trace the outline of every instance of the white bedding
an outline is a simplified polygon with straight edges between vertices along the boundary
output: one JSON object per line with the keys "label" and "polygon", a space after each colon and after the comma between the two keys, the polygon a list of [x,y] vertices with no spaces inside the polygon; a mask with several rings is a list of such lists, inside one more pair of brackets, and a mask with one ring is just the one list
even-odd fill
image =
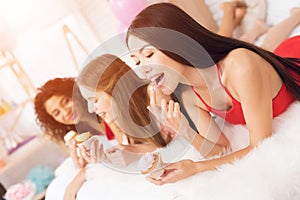
{"label": "white bedding", "polygon": [[[100,164],[91,164],[88,166],[86,176],[88,181],[82,187],[78,194],[77,199],[98,199],[102,198],[107,199],[115,199],[122,196],[127,197],[134,195],[133,199],[139,199],[140,196],[151,191],[151,194],[147,194],[147,197],[142,199],[153,199],[157,197],[169,199],[173,199],[175,190],[173,191],[168,190],[169,186],[164,186],[163,189],[152,184],[147,181],[141,173],[140,175],[137,165],[137,161],[126,168],[127,169],[120,169],[117,171],[112,168],[107,167]],[[182,159],[191,159],[195,161],[198,161],[203,159],[202,155],[195,149],[183,138],[177,137],[174,141],[165,148],[160,151],[164,163],[174,162],[175,160]],[[77,174],[78,170],[74,166],[71,159],[69,157],[56,171],[56,179],[49,185],[47,192],[46,199],[57,200],[62,198],[63,190],[69,183],[72,178]],[[120,171],[129,171],[126,173]]]}
{"label": "white bedding", "polygon": [[[274,120],[274,128],[276,131],[273,136],[265,140],[255,149],[241,160],[237,160],[234,164],[223,165],[217,170],[210,171],[199,174],[177,183],[161,186],[156,186],[148,182],[142,175],[121,173],[106,167],[99,164],[89,166],[87,172],[87,181],[80,190],[77,197],[78,200],[95,199],[162,199],[166,200],[173,199],[179,199],[232,200],[254,200],[293,200],[300,199],[300,128],[299,118],[300,116],[300,102],[297,102],[290,106],[289,110]],[[70,179],[77,171],[68,166],[70,163],[66,162],[64,168],[56,179],[52,182],[47,191],[46,200],[57,200],[62,199],[63,192]],[[243,126],[237,126],[227,125],[226,129],[230,136],[239,138],[247,136],[247,129]],[[190,148],[186,153],[185,158],[202,159],[197,152]]]}
{"label": "white bedding", "polygon": [[[163,186],[156,186],[150,183],[141,175],[126,174],[115,171],[101,165],[89,165],[87,172],[87,182],[83,185],[78,194],[77,200],[110,199],[128,199],[132,200],[137,199],[161,199],[165,200],[174,199],[229,200],[254,200],[300,200],[300,125],[299,121],[300,115],[300,102],[295,102],[289,109],[289,111],[278,117],[274,121],[274,132],[273,136],[265,140],[255,149],[242,159],[237,161],[233,164],[222,165],[219,169],[199,174],[177,183]],[[72,167],[68,159],[61,167],[58,175],[55,180],[51,183],[47,191],[46,200],[59,200],[63,198],[64,189],[67,185],[72,177],[76,174],[77,170]],[[267,21],[269,25],[273,25],[286,18],[289,14],[290,7],[300,6],[300,0],[290,0],[286,1],[276,0],[267,0]],[[225,132],[237,149],[247,142],[247,130],[242,126],[230,126],[226,126]],[[216,5],[224,0],[206,0],[206,1],[213,13]],[[191,156],[195,159],[201,159],[192,148],[187,152],[187,157]],[[292,35],[300,34],[300,27],[297,27]],[[219,20],[217,15],[213,16]]]}

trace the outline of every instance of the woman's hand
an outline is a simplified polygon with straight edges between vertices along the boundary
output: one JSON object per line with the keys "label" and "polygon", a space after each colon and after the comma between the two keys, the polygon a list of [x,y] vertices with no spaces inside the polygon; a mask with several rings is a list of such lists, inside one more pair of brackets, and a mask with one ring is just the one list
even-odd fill
{"label": "woman's hand", "polygon": [[100,162],[105,164],[110,165],[117,167],[122,167],[126,166],[139,158],[139,155],[135,152],[131,152],[126,150],[125,145],[119,145],[111,148],[104,151],[104,149],[103,144],[99,144],[99,140],[95,139],[95,140],[91,142],[90,150],[89,151],[83,146],[80,147],[80,150],[83,157],[88,163],[100,163]]}
{"label": "woman's hand", "polygon": [[185,117],[181,112],[180,110],[180,106],[178,102],[173,102],[175,101],[171,100],[167,103],[165,100],[162,100],[161,103],[161,111],[166,117],[166,122],[165,126],[168,127],[172,128],[175,132],[179,134],[183,134],[189,130],[190,128],[188,121]]}
{"label": "woman's hand", "polygon": [[64,194],[64,200],[76,200],[76,196],[78,191],[85,181],[85,170],[84,168],[79,171],[79,172],[67,187]]}
{"label": "woman's hand", "polygon": [[161,110],[161,106],[157,104],[156,89],[155,87],[151,87],[149,91],[150,104],[147,108],[156,118],[161,126],[165,124],[166,116]]}
{"label": "woman's hand", "polygon": [[[70,156],[73,162],[76,167],[81,168],[85,167],[85,166],[87,163],[85,159],[84,159],[80,153],[80,151],[78,151],[77,152],[77,144],[75,140],[70,141],[67,145],[69,146],[70,152]],[[79,156],[78,153],[78,152],[79,152]]]}
{"label": "woman's hand", "polygon": [[159,121],[162,128],[163,133],[166,133],[171,134],[172,139],[177,134],[179,134],[185,137],[188,141],[192,141],[194,137],[194,132],[192,131],[187,119],[185,117],[181,112],[179,103],[172,100],[171,99],[168,103],[164,98],[160,102],[160,107],[156,101],[156,93],[155,89],[151,89],[153,90],[150,90],[150,105],[148,108],[154,115],[158,120]]}
{"label": "woman's hand", "polygon": [[80,146],[80,151],[83,158],[89,163],[98,163],[102,162],[107,163],[111,163],[111,161],[108,157],[104,150],[103,144],[100,144],[99,140],[95,138],[91,143],[90,148],[90,150],[88,150],[83,146],[84,145]]}
{"label": "woman's hand", "polygon": [[200,163],[196,163],[191,160],[182,160],[175,163],[168,164],[164,169],[164,173],[163,174],[159,180],[151,178],[152,177],[147,177],[147,180],[157,185],[162,185],[168,183],[173,183],[186,178],[200,172],[197,168],[197,165]]}

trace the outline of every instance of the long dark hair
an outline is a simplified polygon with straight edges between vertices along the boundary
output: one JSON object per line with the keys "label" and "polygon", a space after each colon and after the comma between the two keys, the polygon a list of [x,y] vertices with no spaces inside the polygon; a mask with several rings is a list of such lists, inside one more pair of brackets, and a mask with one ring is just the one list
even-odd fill
{"label": "long dark hair", "polygon": [[204,68],[212,66],[224,58],[233,50],[239,48],[245,48],[258,54],[273,66],[281,78],[292,95],[298,100],[300,100],[300,81],[290,75],[290,71],[300,75],[300,67],[296,64],[300,64],[300,59],[296,58],[285,58],[278,56],[271,52],[265,50],[249,43],[218,35],[206,29],[198,23],[185,12],[172,4],[166,3],[157,3],[146,8],[138,14],[129,27],[126,38],[127,43],[128,45],[128,37],[131,35],[135,36],[145,41],[154,46],[171,58],[178,62],[198,68]]}
{"label": "long dark hair", "polygon": [[137,142],[141,142],[150,141],[158,147],[162,147],[167,145],[159,131],[159,127],[154,123],[150,123],[155,121],[155,117],[151,114],[147,108],[149,104],[149,96],[147,99],[147,88],[149,81],[141,80],[128,65],[116,56],[109,54],[104,54],[94,59],[85,66],[78,76],[77,81],[79,85],[88,88],[93,91],[104,91],[113,97],[113,114],[118,117],[116,118],[117,124],[127,136]]}
{"label": "long dark hair", "polygon": [[71,77],[67,78],[57,78],[47,81],[44,85],[39,88],[34,100],[34,105],[36,120],[47,136],[48,135],[52,139],[57,142],[64,142],[63,138],[66,133],[71,130],[79,132],[89,131],[94,134],[100,134],[99,130],[96,129],[100,127],[90,127],[87,122],[79,122],[78,124],[68,125],[58,122],[46,111],[45,104],[46,101],[53,96],[64,96],[69,98],[73,100],[74,107],[72,109],[79,108],[76,111],[80,112],[80,115],[85,118],[91,120],[98,120],[93,114],[88,113],[87,104],[85,100],[81,95],[79,90],[75,83],[75,79]]}

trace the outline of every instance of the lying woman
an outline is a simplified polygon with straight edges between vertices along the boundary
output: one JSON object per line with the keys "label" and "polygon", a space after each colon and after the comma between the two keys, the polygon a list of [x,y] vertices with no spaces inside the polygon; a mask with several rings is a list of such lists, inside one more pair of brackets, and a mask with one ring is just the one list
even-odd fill
{"label": "lying woman", "polygon": [[[231,124],[245,124],[250,132],[250,144],[241,150],[220,158],[196,162],[185,160],[170,165],[165,169],[166,176],[159,180],[150,180],[157,185],[175,182],[196,174],[217,168],[224,164],[232,163],[237,159],[241,159],[252,150],[261,142],[272,135],[272,128],[273,118],[283,114],[292,103],[300,100],[299,76],[300,72],[299,64],[300,60],[296,58],[284,58],[248,43],[215,34],[207,30],[176,6],[164,3],[149,6],[139,13],[129,28],[127,35],[127,43],[131,52],[131,56],[147,78],[156,81],[158,87],[167,95],[173,93],[179,84],[185,84],[190,86],[194,92],[185,97],[187,110],[197,119],[196,112],[199,117],[195,123],[200,134],[207,139],[220,145],[227,145],[228,141],[223,135],[223,131],[216,124],[211,114],[219,116]],[[196,96],[199,100],[192,102],[188,100]],[[293,42],[298,42],[296,37]],[[300,23],[299,17],[296,23]]]}

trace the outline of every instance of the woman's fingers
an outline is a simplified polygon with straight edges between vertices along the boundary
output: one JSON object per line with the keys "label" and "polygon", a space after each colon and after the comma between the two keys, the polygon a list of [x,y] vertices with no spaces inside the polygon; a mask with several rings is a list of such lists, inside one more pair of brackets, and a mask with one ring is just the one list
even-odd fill
{"label": "woman's fingers", "polygon": [[99,151],[98,146],[98,140],[94,140],[91,144],[90,149],[91,162],[94,163],[100,162],[98,160],[97,154],[98,155],[97,151],[98,152]]}
{"label": "woman's fingers", "polygon": [[106,150],[106,153],[110,154],[116,152],[118,150],[123,148],[122,145],[117,145],[119,146],[115,146],[110,148]]}
{"label": "woman's fingers", "polygon": [[180,120],[181,115],[180,106],[178,102],[174,102],[172,99],[171,102],[170,100],[168,106],[167,115],[168,119],[176,118],[176,119]]}
{"label": "woman's fingers", "polygon": [[175,169],[171,166],[174,164],[165,164],[164,171],[163,175],[159,178],[161,179],[155,179],[148,176],[149,177],[146,177],[147,180],[156,185],[163,185],[163,184],[175,182],[172,180],[175,174],[174,171]]}
{"label": "woman's fingers", "polygon": [[173,117],[174,107],[174,101],[172,100],[170,100],[168,106],[167,117],[169,118]]}
{"label": "woman's fingers", "polygon": [[74,165],[80,168],[85,166],[86,165],[86,161],[82,156],[80,149],[78,148],[75,140],[71,142],[68,145],[70,149],[70,156],[73,161]]}
{"label": "woman's fingers", "polygon": [[165,168],[164,166],[164,172],[160,179],[158,180],[148,177],[147,178],[149,181],[157,185],[162,185],[168,183],[173,183],[186,178],[195,174],[196,173],[200,172],[196,170],[193,170],[193,166],[196,163],[191,160],[182,160],[175,163],[168,164]]}
{"label": "woman's fingers", "polygon": [[162,99],[161,102],[161,119],[163,120],[160,120],[164,123],[165,123],[167,111],[167,103],[165,99]]}
{"label": "woman's fingers", "polygon": [[150,106],[152,106],[156,105],[156,92],[154,86],[151,86],[150,89],[149,94],[150,92]]}
{"label": "woman's fingers", "polygon": [[174,105],[174,110],[173,117],[179,116],[181,114],[180,110],[180,106],[178,102],[177,101]]}
{"label": "woman's fingers", "polygon": [[76,148],[77,146],[76,145],[76,141],[75,140],[71,142],[70,142],[68,146],[69,146],[70,152],[70,157],[73,159],[77,159],[77,152]]}
{"label": "woman's fingers", "polygon": [[180,116],[180,106],[178,102],[174,102],[173,100],[170,100],[168,106],[168,111],[167,109],[168,116],[169,118],[174,117]]}
{"label": "woman's fingers", "polygon": [[104,147],[102,143],[100,146],[99,154],[99,158],[102,163],[102,161],[105,162],[111,163],[110,159],[108,158],[106,152],[104,151]]}
{"label": "woman's fingers", "polygon": [[78,147],[80,148],[80,152],[83,159],[84,158],[89,164],[91,162],[90,153],[86,150],[87,149],[83,146]]}
{"label": "woman's fingers", "polygon": [[150,94],[150,103],[151,101],[149,108],[148,108],[153,115],[155,116],[162,126],[162,127],[167,126],[171,128],[174,128],[174,130],[178,130],[178,126],[180,126],[181,120],[181,116],[180,107],[179,103],[175,102],[172,100],[171,100],[167,103],[165,99],[162,99],[159,106],[155,104],[157,102],[154,100],[155,96],[155,91],[151,91]]}

